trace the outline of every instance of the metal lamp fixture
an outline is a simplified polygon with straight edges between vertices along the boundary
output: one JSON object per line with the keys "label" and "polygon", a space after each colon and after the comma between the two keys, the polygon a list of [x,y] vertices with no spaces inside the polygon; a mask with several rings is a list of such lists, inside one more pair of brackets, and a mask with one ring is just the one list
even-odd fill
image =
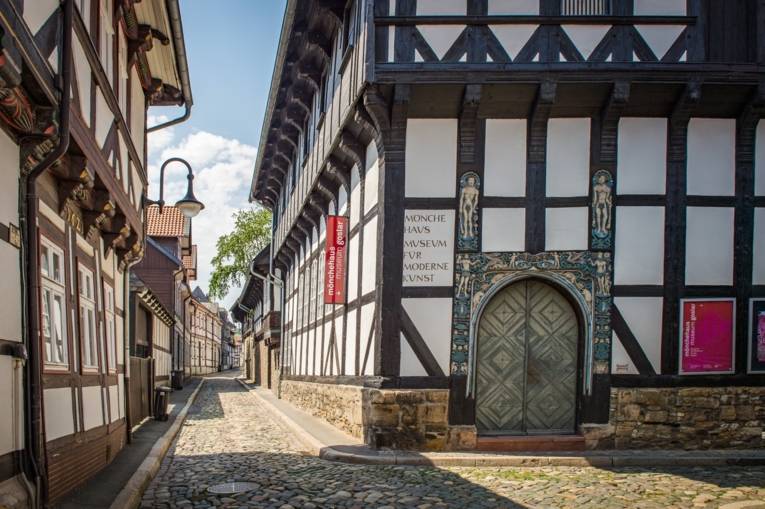
{"label": "metal lamp fixture", "polygon": [[176,202],[175,206],[178,207],[185,217],[192,218],[199,214],[205,207],[203,203],[196,199],[193,190],[193,181],[194,177],[192,169],[189,163],[181,158],[174,157],[167,160],[162,164],[160,171],[160,195],[158,201],[152,200],[148,198],[145,199],[147,205],[158,205],[161,214],[165,204],[163,196],[164,192],[164,175],[166,166],[173,162],[179,162],[185,165],[188,170],[187,180],[188,184],[186,195],[181,199]]}

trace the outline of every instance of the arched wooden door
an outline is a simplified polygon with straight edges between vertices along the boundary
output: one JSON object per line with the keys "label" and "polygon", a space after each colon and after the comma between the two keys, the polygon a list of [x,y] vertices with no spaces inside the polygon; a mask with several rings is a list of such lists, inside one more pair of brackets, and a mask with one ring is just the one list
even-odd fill
{"label": "arched wooden door", "polygon": [[476,367],[476,426],[480,434],[547,434],[570,433],[575,432],[579,326],[575,311],[563,295],[552,286],[538,280],[529,279],[513,284],[502,290],[489,302],[481,317],[478,329]]}

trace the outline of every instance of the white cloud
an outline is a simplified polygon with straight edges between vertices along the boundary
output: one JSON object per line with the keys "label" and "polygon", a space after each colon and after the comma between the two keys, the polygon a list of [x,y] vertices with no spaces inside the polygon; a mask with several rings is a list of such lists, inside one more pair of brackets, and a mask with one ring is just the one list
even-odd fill
{"label": "white cloud", "polygon": [[[236,211],[253,207],[248,201],[249,190],[257,149],[234,139],[229,139],[204,131],[194,132],[179,140],[174,140],[174,133],[170,133],[169,140],[155,141],[151,139],[160,134],[163,130],[149,135],[149,144],[159,147],[149,154],[149,196],[158,199],[159,170],[163,161],[171,157],[181,157],[188,161],[195,173],[194,191],[197,198],[205,204],[205,209],[192,221],[192,240],[198,247],[198,265],[197,284],[207,291],[211,272],[210,262],[214,255],[217,240],[220,235],[230,232],[234,223],[232,216]],[[166,167],[164,196],[166,203],[172,204],[186,193],[186,171],[181,165],[173,164]],[[237,287],[222,301],[227,310],[241,292]]]}
{"label": "white cloud", "polygon": [[[175,135],[175,131],[174,127],[169,127],[153,132],[148,135],[147,148],[149,159],[151,157],[166,147],[173,141]],[[151,127],[168,121],[170,119],[165,115],[148,115],[147,120],[147,125]]]}

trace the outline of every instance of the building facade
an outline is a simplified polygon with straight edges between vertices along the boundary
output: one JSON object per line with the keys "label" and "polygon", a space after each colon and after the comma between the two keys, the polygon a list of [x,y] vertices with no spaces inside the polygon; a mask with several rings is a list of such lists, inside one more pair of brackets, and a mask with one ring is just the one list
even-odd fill
{"label": "building facade", "polygon": [[[433,449],[479,448],[493,441],[513,447],[514,436],[541,435],[539,447],[639,448],[763,447],[765,323],[765,124],[760,123],[764,104],[765,10],[759,3],[710,0],[380,0],[368,1],[292,0],[288,3],[252,185],[252,197],[275,213],[269,272],[286,283],[281,364],[281,396],[376,446]],[[324,305],[327,216],[347,217],[344,297],[339,305]]]}
{"label": "building facade", "polygon": [[55,501],[107,465],[124,446],[128,431],[126,424],[127,349],[126,332],[130,266],[142,257],[144,242],[143,197],[146,192],[146,112],[149,105],[191,105],[182,29],[176,1],[31,1],[13,0],[0,3],[0,97],[0,157],[3,161],[0,185],[0,262],[4,270],[0,285],[0,403],[11,409],[0,420],[0,492],[20,506],[41,506]]}
{"label": "building facade", "polygon": [[211,302],[201,288],[197,287],[188,302],[187,314],[188,320],[187,325],[190,331],[190,375],[203,375],[220,371],[222,345],[221,341],[223,324],[219,315],[219,307],[217,303]]}
{"label": "building facade", "polygon": [[[256,384],[277,391],[280,371],[280,348],[281,290],[278,286],[270,285],[263,280],[269,273],[270,246],[266,246],[252,261],[251,272],[246,281],[240,296],[231,308],[231,314],[241,325],[242,332],[243,366],[246,378]],[[261,277],[253,275],[253,272]]]}

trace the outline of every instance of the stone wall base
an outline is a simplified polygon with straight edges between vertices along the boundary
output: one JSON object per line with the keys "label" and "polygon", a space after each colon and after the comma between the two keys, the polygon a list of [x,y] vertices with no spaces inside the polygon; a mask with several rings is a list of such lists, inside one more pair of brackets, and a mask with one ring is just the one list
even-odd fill
{"label": "stone wall base", "polygon": [[[581,424],[579,429],[588,449],[636,449],[655,448],[691,450],[745,448],[765,448],[765,387],[711,387],[707,388],[613,388],[611,392],[610,422],[603,424]],[[477,434],[475,426],[449,426],[448,421],[448,389],[378,389],[352,386],[281,380],[281,397],[311,414],[322,419],[371,446],[426,451],[475,450]]]}
{"label": "stone wall base", "polygon": [[327,384],[286,380],[281,381],[281,397],[312,415],[324,420],[375,448],[386,447],[401,449],[438,451],[447,449],[448,426],[447,422],[448,390],[444,389],[379,389],[356,386]]}
{"label": "stone wall base", "polygon": [[764,448],[765,414],[765,387],[699,387],[695,388],[613,388],[611,392],[611,417],[609,425],[602,427],[595,426],[583,431],[589,448],[641,449],[648,448],[661,448],[690,450],[748,448]]}
{"label": "stone wall base", "polygon": [[25,509],[30,507],[30,502],[28,499],[27,492],[23,485],[24,481],[21,475],[18,475],[0,483],[0,507],[10,509]]}

